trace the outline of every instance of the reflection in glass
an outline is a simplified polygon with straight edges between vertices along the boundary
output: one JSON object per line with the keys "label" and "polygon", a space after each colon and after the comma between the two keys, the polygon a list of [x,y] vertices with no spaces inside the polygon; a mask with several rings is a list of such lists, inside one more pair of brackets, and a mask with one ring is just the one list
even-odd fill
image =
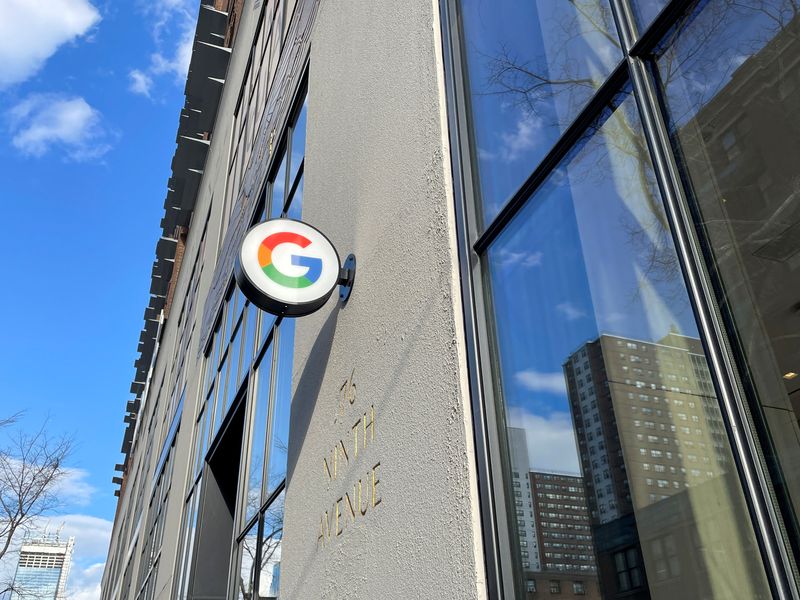
{"label": "reflection in glass", "polygon": [[253,420],[253,429],[251,437],[250,461],[248,469],[246,506],[244,523],[247,523],[254,516],[261,506],[261,493],[265,451],[266,445],[267,419],[269,412],[270,382],[272,363],[272,346],[270,346],[259,364],[255,380],[257,387],[254,397],[255,403],[255,410]]}
{"label": "reflection in glass", "polygon": [[274,600],[279,597],[281,546],[283,527],[284,499],[285,493],[281,493],[263,514],[263,530],[261,542],[261,547],[258,592],[258,599]]}
{"label": "reflection in glass", "polygon": [[272,186],[272,197],[270,205],[270,218],[279,218],[283,210],[285,197],[286,175],[286,159],[285,152],[282,158]]}
{"label": "reflection in glass", "polygon": [[632,0],[631,4],[640,34],[645,31],[659,13],[667,4],[669,0]]}
{"label": "reflection in glass", "polygon": [[241,329],[239,327],[231,343],[227,361],[230,373],[227,380],[227,389],[225,397],[225,412],[232,403],[238,389],[239,377],[240,353],[242,340]]}
{"label": "reflection in glass", "polygon": [[701,219],[698,225],[715,279],[719,305],[731,329],[729,336],[741,359],[740,372],[753,402],[752,411],[761,424],[764,451],[790,541],[800,553],[800,530],[797,523],[800,484],[800,371],[800,167],[797,160],[800,153],[800,21],[797,1],[785,0],[734,3],[717,0],[702,3],[665,43],[657,58],[657,71],[663,91],[672,142],[681,161],[682,173]]}
{"label": "reflection in glass", "polygon": [[551,174],[489,250],[488,261],[494,307],[500,382],[508,429],[511,474],[506,474],[523,579],[545,579],[563,589],[579,581],[589,597],[658,599],[767,598],[770,594],[693,315],[654,178],[633,99],[623,94],[560,167]]}
{"label": "reflection in glass", "polygon": [[571,2],[544,0],[521,2],[514,0],[462,0],[461,4],[478,170],[485,218],[487,223],[518,189],[606,77],[623,57],[607,0],[575,0]]}
{"label": "reflection in glass", "polygon": [[306,131],[307,103],[307,98],[303,103],[301,110],[293,127],[291,143],[291,165],[289,181],[294,182],[305,153]]}
{"label": "reflection in glass", "polygon": [[279,329],[278,342],[278,352],[275,376],[273,407],[272,413],[267,476],[266,499],[286,477],[288,454],[288,442],[292,387],[292,375],[295,321],[291,319],[284,319]]}
{"label": "reflection in glass", "polygon": [[255,582],[256,552],[258,540],[258,524],[256,523],[241,540],[239,544],[239,570],[236,585],[237,600],[253,600],[253,595]]}
{"label": "reflection in glass", "polygon": [[252,303],[248,303],[247,310],[243,324],[246,328],[246,335],[243,348],[242,363],[240,379],[246,375],[252,362],[255,349],[257,328],[258,309]]}
{"label": "reflection in glass", "polygon": [[291,200],[286,216],[291,219],[300,220],[301,216],[302,202],[303,196],[304,176],[301,176]]}

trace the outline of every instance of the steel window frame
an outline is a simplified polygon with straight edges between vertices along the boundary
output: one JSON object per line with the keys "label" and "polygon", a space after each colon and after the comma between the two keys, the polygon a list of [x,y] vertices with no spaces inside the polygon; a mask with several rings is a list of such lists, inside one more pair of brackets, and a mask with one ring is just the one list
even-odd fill
{"label": "steel window frame", "polygon": [[637,107],[683,275],[711,371],[740,480],[773,596],[782,600],[800,600],[790,552],[783,535],[781,517],[770,495],[770,486],[752,422],[748,415],[747,401],[716,300],[709,272],[667,129],[662,98],[653,71],[649,67],[654,48],[701,0],[670,0],[640,36],[630,0],[609,0],[624,57],[500,212],[481,230],[483,217],[476,199],[476,163],[471,144],[469,91],[458,0],[438,0],[441,19],[447,113],[455,205],[457,243],[477,468],[487,597],[491,600],[524,596],[523,581],[518,574],[509,524],[513,501],[503,481],[508,465],[507,448],[500,436],[505,419],[496,388],[496,370],[491,349],[493,320],[487,273],[483,263],[486,250],[512,220],[618,93],[628,84]]}

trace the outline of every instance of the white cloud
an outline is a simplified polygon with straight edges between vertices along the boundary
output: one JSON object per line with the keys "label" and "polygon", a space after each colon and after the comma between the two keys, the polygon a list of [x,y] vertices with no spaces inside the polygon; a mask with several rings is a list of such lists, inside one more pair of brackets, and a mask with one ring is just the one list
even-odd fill
{"label": "white cloud", "polygon": [[586,317],[587,313],[582,309],[568,301],[560,303],[556,306],[556,310],[565,316],[569,321],[575,320]]}
{"label": "white cloud", "polygon": [[151,77],[142,71],[137,69],[132,69],[129,74],[130,80],[130,84],[129,88],[132,92],[140,94],[145,96],[150,97],[150,93],[153,83],[152,77]]}
{"label": "white cloud", "polygon": [[529,267],[540,266],[542,263],[543,254],[541,251],[529,252],[514,252],[504,248],[497,253],[494,258],[499,261],[500,265],[504,267],[513,265],[516,266]]}
{"label": "white cloud", "polygon": [[520,407],[512,407],[509,411],[509,425],[525,429],[530,466],[531,470],[554,471],[565,473],[580,474],[579,460],[570,413],[561,411],[553,412],[546,416],[536,415]]}
{"label": "white cloud", "polygon": [[64,523],[62,536],[75,538],[73,565],[68,581],[67,590],[67,599],[72,600],[100,600],[100,585],[111,536],[113,522],[89,515],[77,514],[69,514],[61,517],[57,522]]}
{"label": "white cloud", "polygon": [[503,145],[500,154],[502,159],[508,161],[515,161],[536,146],[536,135],[540,131],[542,124],[540,119],[531,114],[523,114],[516,122],[514,130],[510,132],[505,132],[500,134]]}
{"label": "white cloud", "polygon": [[82,97],[70,97],[53,94],[33,94],[13,107],[8,113],[11,126],[11,144],[25,155],[39,157],[55,147],[64,152],[67,158],[77,161],[85,161],[97,159],[109,151],[108,134],[102,126],[101,114],[87,103]]}
{"label": "white cloud", "polygon": [[172,73],[179,81],[183,81],[186,77],[191,59],[194,40],[194,22],[184,23],[182,35],[171,56],[167,57],[158,52],[152,55],[151,60],[151,71],[156,75]]}
{"label": "white cloud", "polygon": [[129,73],[131,80],[130,91],[150,97],[157,78],[162,76],[171,75],[177,83],[183,83],[187,74],[194,44],[196,9],[195,4],[182,0],[168,0],[160,2],[145,4],[143,12],[153,20],[152,28],[156,51],[151,54],[147,67],[134,68]]}
{"label": "white cloud", "polygon": [[52,0],[42,1],[20,0],[4,0],[2,4],[2,18],[0,18],[0,89],[24,81],[35,74],[58,49],[61,45],[87,33],[100,19],[100,15],[96,8],[87,0]]}
{"label": "white cloud", "polygon": [[542,372],[531,369],[515,373],[514,378],[517,383],[523,387],[531,391],[545,392],[560,395],[567,395],[567,390],[563,372]]}
{"label": "white cloud", "polygon": [[75,558],[87,562],[98,562],[98,559],[105,560],[107,553],[113,523],[108,520],[86,514],[68,514],[60,517],[58,521],[64,524],[62,535],[75,537]]}
{"label": "white cloud", "polygon": [[56,487],[56,493],[65,506],[73,505],[80,506],[85,506],[89,504],[95,491],[94,487],[85,480],[90,476],[86,470],[75,468],[69,468],[65,470],[64,477],[59,481]]}
{"label": "white cloud", "polygon": [[101,596],[101,586],[102,576],[105,565],[103,562],[90,565],[84,569],[73,568],[70,574],[67,587],[66,600],[100,600]]}

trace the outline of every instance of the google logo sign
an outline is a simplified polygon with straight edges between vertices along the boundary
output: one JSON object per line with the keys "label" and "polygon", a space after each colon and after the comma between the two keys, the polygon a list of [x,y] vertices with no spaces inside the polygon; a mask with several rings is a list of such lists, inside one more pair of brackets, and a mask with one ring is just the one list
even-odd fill
{"label": "google logo sign", "polygon": [[237,283],[246,297],[263,310],[277,315],[300,316],[313,312],[325,304],[339,281],[340,265],[338,254],[329,240],[320,232],[308,224],[290,219],[272,219],[256,225],[245,234],[237,257],[236,272]]}

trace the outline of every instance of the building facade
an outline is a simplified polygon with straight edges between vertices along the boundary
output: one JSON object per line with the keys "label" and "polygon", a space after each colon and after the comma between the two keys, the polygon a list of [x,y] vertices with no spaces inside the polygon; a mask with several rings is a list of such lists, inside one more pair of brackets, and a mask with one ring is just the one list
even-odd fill
{"label": "building facade", "polygon": [[62,600],[66,598],[66,586],[71,566],[74,538],[71,537],[62,542],[57,534],[45,534],[25,536],[20,549],[18,562],[11,590],[10,600]]}
{"label": "building facade", "polygon": [[[136,363],[118,471],[118,507],[102,585],[104,599],[527,598],[798,598],[800,463],[800,178],[794,158],[800,142],[800,8],[794,0],[577,0],[568,3],[465,0],[360,3],[349,0],[202,0]],[[278,318],[256,309],[235,286],[234,261],[240,242],[251,225],[276,217],[301,219],[325,233],[343,256],[357,256],[355,287],[345,303],[335,294],[321,310],[301,318]]]}

